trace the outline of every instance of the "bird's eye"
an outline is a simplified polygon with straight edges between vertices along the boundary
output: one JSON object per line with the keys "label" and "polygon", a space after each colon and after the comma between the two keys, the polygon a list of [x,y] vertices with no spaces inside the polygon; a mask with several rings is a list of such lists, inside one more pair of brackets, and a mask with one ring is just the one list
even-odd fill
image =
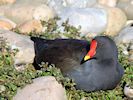
{"label": "bird's eye", "polygon": [[94,59],[98,59],[95,57],[91,58]]}
{"label": "bird's eye", "polygon": [[98,43],[99,47],[102,47],[106,44],[101,43]]}

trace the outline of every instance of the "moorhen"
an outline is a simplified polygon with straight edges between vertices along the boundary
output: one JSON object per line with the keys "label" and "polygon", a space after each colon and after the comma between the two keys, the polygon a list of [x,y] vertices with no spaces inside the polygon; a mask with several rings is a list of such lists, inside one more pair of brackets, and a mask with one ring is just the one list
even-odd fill
{"label": "moorhen", "polygon": [[120,64],[119,65],[118,57],[118,53],[117,48],[114,41],[108,37],[104,36],[97,36],[90,42],[85,40],[69,39],[57,39],[51,40],[43,39],[36,37],[31,37],[31,40],[34,41],[35,55],[34,63],[33,64],[36,69],[40,69],[39,68],[38,64],[41,64],[41,62],[49,62],[50,64],[54,64],[59,68],[60,68],[63,75],[68,77],[74,80],[76,84],[76,88],[79,89],[89,92],[93,91],[102,90],[112,89],[115,88],[120,81],[123,75],[124,71]]}

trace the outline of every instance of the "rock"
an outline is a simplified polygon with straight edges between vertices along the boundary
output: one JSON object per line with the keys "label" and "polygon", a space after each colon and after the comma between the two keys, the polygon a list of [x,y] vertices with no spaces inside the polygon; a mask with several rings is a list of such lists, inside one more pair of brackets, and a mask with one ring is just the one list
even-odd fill
{"label": "rock", "polygon": [[127,20],[126,25],[126,26],[130,26],[128,27],[133,26],[133,20]]}
{"label": "rock", "polygon": [[31,33],[32,32],[38,33],[42,31],[43,28],[41,22],[37,20],[33,20],[25,22],[20,25],[19,25],[17,29],[18,29],[20,33],[27,34]]}
{"label": "rock", "polygon": [[65,0],[66,6],[67,7],[74,7],[83,8],[90,7],[94,6],[97,2],[97,0]]}
{"label": "rock", "polygon": [[115,39],[118,45],[119,44],[124,44],[122,43],[126,44],[124,43],[128,44],[132,42],[133,40],[133,27],[127,27],[125,28],[119,33],[117,37],[115,37]]}
{"label": "rock", "polygon": [[10,20],[6,18],[2,17],[0,17],[0,29],[10,30],[16,27],[16,24]]}
{"label": "rock", "polygon": [[15,23],[20,24],[27,21],[35,19],[37,20],[41,20],[48,21],[49,19],[54,17],[55,16],[53,10],[51,8],[44,4],[38,4],[40,3],[35,4],[33,3],[32,5],[32,2],[27,2],[29,3],[21,3],[23,4],[16,3],[12,5],[8,6],[0,7],[0,9],[4,9],[2,10],[0,10],[1,11],[1,15],[3,15],[8,18],[15,22]]}
{"label": "rock", "polygon": [[12,28],[11,24],[5,21],[0,20],[0,29],[2,29],[11,30]]}
{"label": "rock", "polygon": [[4,13],[7,8],[7,5],[6,7],[4,6],[0,6],[0,16],[4,16]]}
{"label": "rock", "polygon": [[119,0],[117,6],[118,7],[122,9],[126,14],[127,15],[127,19],[133,20],[133,0]]}
{"label": "rock", "polygon": [[48,7],[51,7],[53,10],[54,8],[54,12],[55,11],[57,15],[61,13],[64,8],[69,7],[67,8],[71,7],[82,8],[90,7],[94,6],[97,2],[97,0],[50,0],[46,3],[50,6]]}
{"label": "rock", "polygon": [[[30,37],[18,34],[17,33],[6,30],[0,30],[0,37],[4,37],[2,38],[6,39],[7,42],[11,48],[12,49],[17,49],[19,50],[15,56],[14,59],[14,63],[16,67],[16,68],[18,67],[19,69],[19,65],[27,64],[32,63],[33,63],[34,58],[35,54],[34,49],[34,44],[30,39]],[[21,69],[21,66],[20,67]]]}
{"label": "rock", "polygon": [[105,34],[111,36],[116,36],[119,32],[125,25],[127,20],[127,18],[124,12],[118,8],[112,7],[102,6],[99,8],[103,8],[107,11],[108,15],[108,18],[107,23],[108,21],[107,27],[105,31]]}
{"label": "rock", "polygon": [[11,4],[15,3],[17,1],[15,0],[0,0],[0,5]]}
{"label": "rock", "polygon": [[127,19],[126,15],[118,8],[110,8],[107,10],[109,15],[108,20],[107,28],[105,32],[106,35],[115,36],[118,34],[121,29],[125,26]]}
{"label": "rock", "polygon": [[97,0],[83,0],[85,1],[81,0],[49,0],[47,3],[49,6],[50,7],[53,9],[54,9],[54,10],[57,15],[61,13],[63,9],[65,9],[67,6],[68,8],[71,7],[82,8],[91,7],[97,3]]}
{"label": "rock", "polygon": [[81,30],[80,30],[82,33],[83,34],[95,33],[96,34],[104,32],[106,28],[107,24],[107,14],[105,10],[104,9],[96,8],[65,8],[58,16],[62,19],[57,22],[60,27],[62,23],[69,19],[68,25],[69,24],[77,28],[80,26],[81,26]]}
{"label": "rock", "polygon": [[23,4],[21,5],[25,4],[29,4],[36,5],[45,4],[50,0],[16,0],[17,5],[18,4]]}
{"label": "rock", "polygon": [[33,19],[33,15],[32,17],[33,13],[33,12],[35,8],[33,5],[27,5],[15,4],[9,7],[10,8],[5,9],[4,13],[4,17],[5,16],[10,19],[14,21],[15,23],[20,24],[22,23]]}
{"label": "rock", "polygon": [[0,85],[0,93],[1,93],[5,91],[6,91],[6,87],[4,85]]}
{"label": "rock", "polygon": [[40,6],[36,8],[33,14],[33,18],[37,20],[40,20],[47,21],[51,18],[54,18],[54,14],[55,15],[52,9],[51,10],[48,6],[44,5],[40,5]]}
{"label": "rock", "polygon": [[[63,8],[64,9],[64,5],[65,5],[64,3],[66,2],[62,0],[48,0],[47,4],[50,8],[52,8],[56,14],[60,14]],[[63,4],[64,4],[64,5]]]}
{"label": "rock", "polygon": [[59,84],[53,76],[46,76],[42,77],[34,79],[32,84],[26,85],[23,89],[18,91],[15,97],[13,97],[13,100],[67,100],[66,97],[65,93],[65,89],[63,88],[61,84]]}
{"label": "rock", "polygon": [[104,5],[111,7],[115,7],[117,3],[118,0],[98,0],[98,3]]}
{"label": "rock", "polygon": [[117,45],[121,46],[122,45],[123,52],[128,52],[127,56],[128,55],[129,56],[129,60],[132,61],[133,61],[133,26],[128,27],[130,26],[126,27],[119,33],[119,35],[115,37],[115,42],[116,40]]}
{"label": "rock", "polygon": [[124,88],[124,94],[130,99],[128,100],[133,99],[133,88],[130,87],[126,84]]}

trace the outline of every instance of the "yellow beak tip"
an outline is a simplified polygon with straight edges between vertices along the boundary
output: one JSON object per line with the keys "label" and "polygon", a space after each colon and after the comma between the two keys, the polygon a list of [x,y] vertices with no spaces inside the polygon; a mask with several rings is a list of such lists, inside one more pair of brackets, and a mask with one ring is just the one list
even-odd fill
{"label": "yellow beak tip", "polygon": [[84,59],[85,62],[87,60],[90,59],[90,56],[85,56]]}

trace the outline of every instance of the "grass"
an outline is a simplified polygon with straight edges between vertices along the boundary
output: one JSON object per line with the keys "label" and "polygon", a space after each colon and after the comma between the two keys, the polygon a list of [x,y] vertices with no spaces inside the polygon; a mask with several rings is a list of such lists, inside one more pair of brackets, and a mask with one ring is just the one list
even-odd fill
{"label": "grass", "polygon": [[[120,83],[115,89],[106,91],[100,91],[89,93],[80,90],[76,90],[74,86],[75,86],[75,83],[71,79],[63,77],[63,76],[59,69],[58,69],[53,65],[49,65],[48,67],[48,63],[42,63],[41,67],[42,67],[40,71],[35,70],[31,64],[27,65],[25,70],[21,71],[18,71],[14,68],[13,63],[13,56],[14,56],[16,52],[14,49],[13,52],[10,48],[2,38],[0,38],[0,100],[11,100],[12,98],[16,93],[18,88],[22,88],[27,84],[28,84],[32,83],[32,79],[34,79],[41,76],[45,76],[50,75],[55,76],[58,82],[59,82],[65,87],[68,99],[69,100],[124,100],[122,99],[127,100],[123,93],[123,86],[125,82],[133,86],[133,64],[128,62],[128,57],[123,54],[121,48],[119,48],[119,60],[121,64],[124,68],[125,69],[125,73]],[[85,37],[80,38],[82,37],[79,36],[79,29],[74,28],[74,27],[67,24],[67,22],[65,23],[63,23],[64,28],[64,32],[60,32],[58,29],[58,27],[56,24],[56,20],[51,20],[48,22],[42,22],[42,23],[46,28],[45,32],[38,34],[31,33],[30,35],[32,36],[36,36],[49,39],[59,38],[63,37],[70,38],[77,38],[85,39]]]}

